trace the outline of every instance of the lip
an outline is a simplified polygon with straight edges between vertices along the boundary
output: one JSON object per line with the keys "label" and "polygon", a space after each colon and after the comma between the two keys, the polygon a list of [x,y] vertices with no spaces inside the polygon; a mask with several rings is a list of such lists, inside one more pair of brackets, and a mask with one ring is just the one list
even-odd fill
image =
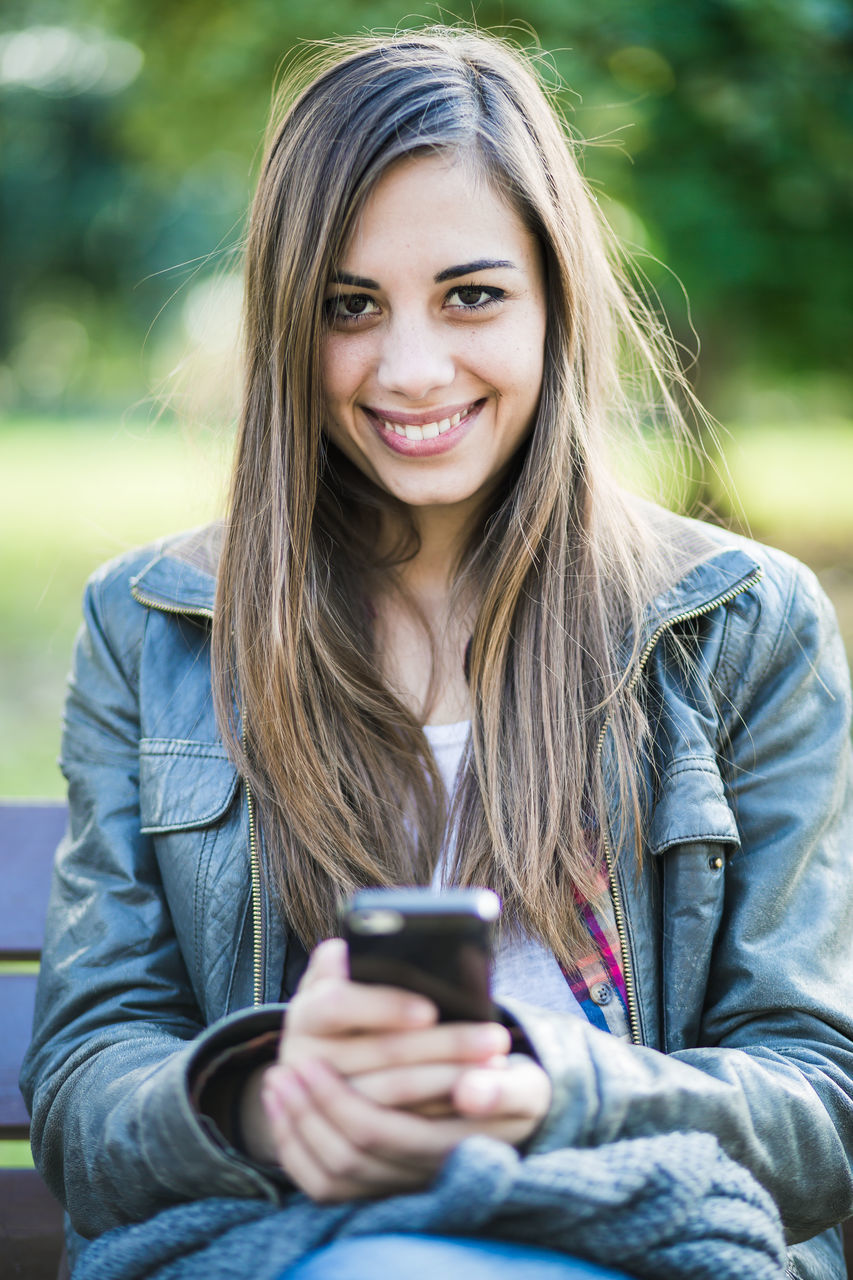
{"label": "lip", "polygon": [[377,411],[363,407],[363,411],[375,433],[384,445],[397,454],[410,457],[430,457],[450,450],[465,437],[472,428],[486,402],[485,397],[473,402],[469,400],[456,406],[446,407],[420,414],[382,413],[384,420],[404,426],[421,426],[463,412],[470,407],[470,412],[456,425],[443,434],[430,439],[412,440],[389,431],[383,426]]}
{"label": "lip", "polygon": [[436,422],[451,418],[457,413],[462,413],[479,402],[470,398],[455,405],[439,406],[417,413],[408,413],[397,411],[390,411],[370,406],[364,406],[366,412],[374,417],[379,418],[405,426],[409,425],[421,427],[429,423]]}

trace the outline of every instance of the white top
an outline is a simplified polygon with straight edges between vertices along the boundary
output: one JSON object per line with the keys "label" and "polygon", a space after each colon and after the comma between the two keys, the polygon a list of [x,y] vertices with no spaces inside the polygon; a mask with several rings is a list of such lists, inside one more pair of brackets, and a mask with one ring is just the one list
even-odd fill
{"label": "white top", "polygon": [[[499,1004],[506,997],[512,997],[555,1011],[584,1015],[552,953],[537,940],[527,935],[504,937],[496,952],[491,983],[493,997]],[[464,721],[453,724],[424,726],[424,732],[433,753],[449,797],[453,796],[471,722]],[[445,865],[448,841],[436,867],[432,887],[440,888]]]}

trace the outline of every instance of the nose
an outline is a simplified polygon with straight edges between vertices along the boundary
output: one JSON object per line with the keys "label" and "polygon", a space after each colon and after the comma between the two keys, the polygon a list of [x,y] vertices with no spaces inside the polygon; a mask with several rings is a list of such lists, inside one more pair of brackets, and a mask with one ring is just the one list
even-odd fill
{"label": "nose", "polygon": [[377,372],[378,381],[384,389],[413,401],[425,400],[436,390],[451,385],[456,375],[455,365],[447,334],[425,316],[406,315],[395,317],[385,331]]}

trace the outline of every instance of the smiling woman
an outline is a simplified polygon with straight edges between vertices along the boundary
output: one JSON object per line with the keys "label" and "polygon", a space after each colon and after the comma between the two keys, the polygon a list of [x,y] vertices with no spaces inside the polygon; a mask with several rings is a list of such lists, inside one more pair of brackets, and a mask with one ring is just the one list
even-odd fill
{"label": "smiling woman", "polygon": [[[62,751],[72,822],[59,852],[33,1041],[23,1073],[37,1162],[69,1213],[75,1280],[301,1280],[504,1276],[676,1280],[840,1280],[844,1273],[836,1222],[853,1210],[853,894],[849,680],[832,614],[811,575],[782,554],[647,505],[619,488],[608,461],[607,440],[642,417],[680,423],[679,404],[695,405],[660,328],[632,293],[568,139],[526,60],[504,43],[469,31],[430,30],[324,48],[291,83],[273,121],[246,248],[245,386],[227,521],[119,558],[91,580],[68,700]],[[338,912],[354,890],[414,886],[450,913],[450,888],[489,887],[504,903],[490,974],[494,1017],[478,1023],[440,1021],[437,1005],[400,987],[352,981]]]}

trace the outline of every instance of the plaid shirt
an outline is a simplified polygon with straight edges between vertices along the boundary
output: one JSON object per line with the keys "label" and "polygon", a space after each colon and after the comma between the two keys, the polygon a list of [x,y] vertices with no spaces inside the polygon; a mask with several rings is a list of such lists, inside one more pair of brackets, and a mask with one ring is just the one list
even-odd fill
{"label": "plaid shirt", "polygon": [[623,1039],[630,1040],[631,1036],[627,1005],[627,996],[621,962],[621,949],[606,872],[602,872],[601,891],[594,905],[576,897],[590,937],[590,950],[572,970],[560,966],[573,994],[590,1023]]}

